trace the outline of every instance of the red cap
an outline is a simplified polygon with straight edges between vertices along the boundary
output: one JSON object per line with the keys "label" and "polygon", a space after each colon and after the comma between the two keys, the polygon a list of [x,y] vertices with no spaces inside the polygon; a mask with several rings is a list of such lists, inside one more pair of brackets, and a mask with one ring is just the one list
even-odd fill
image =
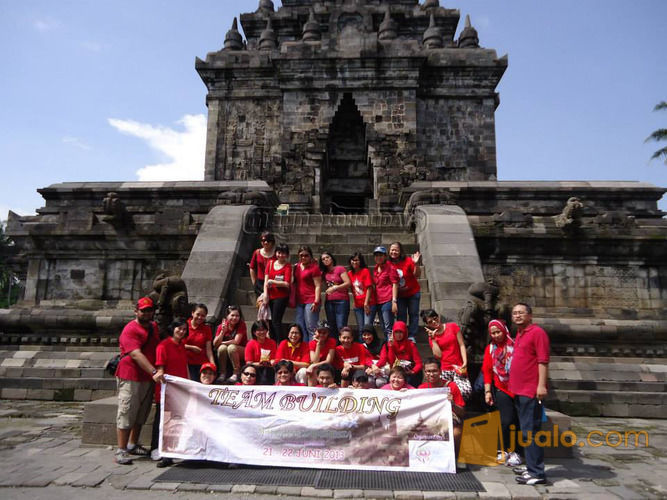
{"label": "red cap", "polygon": [[213,363],[208,362],[201,365],[200,370],[200,375],[205,369],[209,369],[211,370],[215,373],[217,372],[217,368],[215,364]]}
{"label": "red cap", "polygon": [[140,310],[151,308],[152,309],[154,308],[154,304],[151,298],[147,297],[143,297],[138,300],[137,305],[137,309]]}
{"label": "red cap", "polygon": [[401,321],[395,321],[393,325],[393,329],[392,330],[393,332],[400,331],[407,333],[407,326],[405,322]]}

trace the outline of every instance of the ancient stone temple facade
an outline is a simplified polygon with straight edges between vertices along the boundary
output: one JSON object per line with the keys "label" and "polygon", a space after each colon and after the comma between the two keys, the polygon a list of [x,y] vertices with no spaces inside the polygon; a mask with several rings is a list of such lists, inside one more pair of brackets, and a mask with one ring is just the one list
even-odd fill
{"label": "ancient stone temple facade", "polygon": [[290,210],[329,213],[397,210],[400,191],[414,181],[475,181],[496,179],[495,133],[494,113],[499,101],[495,89],[507,66],[507,57],[498,58],[494,50],[480,48],[477,33],[468,20],[458,39],[454,36],[461,17],[458,10],[440,7],[437,0],[419,4],[417,0],[285,0],[276,12],[271,0],[260,0],[257,11],[239,16],[246,40],[242,39],[236,20],[226,35],[222,49],[196,61],[196,69],[207,87],[208,123],[206,150],[206,180],[265,180],[275,190],[281,202],[290,204]]}

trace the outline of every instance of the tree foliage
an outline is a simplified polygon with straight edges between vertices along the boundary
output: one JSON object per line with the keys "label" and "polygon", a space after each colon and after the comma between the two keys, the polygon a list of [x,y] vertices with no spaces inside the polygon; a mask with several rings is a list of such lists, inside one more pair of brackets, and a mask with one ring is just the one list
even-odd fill
{"label": "tree foliage", "polygon": [[[645,142],[653,141],[658,142],[667,141],[667,129],[662,128],[653,132],[650,136],[646,138]],[[653,153],[650,160],[658,159],[662,159],[667,166],[667,146],[664,146]],[[654,111],[658,111],[667,109],[667,101],[662,101],[654,107]]]}

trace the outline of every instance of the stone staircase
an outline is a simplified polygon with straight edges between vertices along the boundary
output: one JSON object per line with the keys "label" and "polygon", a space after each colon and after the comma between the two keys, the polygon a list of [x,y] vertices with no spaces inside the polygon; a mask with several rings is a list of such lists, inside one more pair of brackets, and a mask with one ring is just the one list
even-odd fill
{"label": "stone staircase", "polygon": [[61,342],[49,345],[30,343],[30,339],[26,338],[18,345],[5,345],[0,348],[0,398],[5,399],[58,400],[65,401],[89,401],[114,396],[116,388],[116,380],[104,371],[105,363],[118,351],[117,338],[109,337],[93,345],[80,345],[89,343],[90,339],[70,337]]}
{"label": "stone staircase", "polygon": [[[278,242],[289,245],[291,263],[295,263],[297,250],[302,245],[310,246],[316,259],[326,250],[333,255],[338,265],[348,266],[348,259],[355,252],[362,252],[370,269],[374,265],[373,250],[378,244],[388,248],[391,242],[398,241],[402,244],[405,254],[409,255],[418,250],[415,235],[401,214],[383,216],[355,215],[319,215],[298,214],[275,217],[271,229]],[[255,296],[247,270],[245,271],[236,288],[230,295],[232,303],[240,305],[244,317],[249,327],[256,316]],[[422,267],[422,277],[419,281],[421,288],[421,296],[420,309],[431,308],[431,297]],[[295,310],[288,308],[283,318],[283,328],[295,320]],[[356,318],[352,310],[353,304],[351,299],[351,309],[348,324],[356,327]],[[321,319],[325,318],[324,308],[321,308]]]}
{"label": "stone staircase", "polygon": [[546,403],[548,407],[573,416],[635,417],[640,418],[664,418],[665,407],[667,407],[667,364],[664,358],[647,359],[642,358],[594,357],[574,357],[552,356],[549,367],[550,393]]}

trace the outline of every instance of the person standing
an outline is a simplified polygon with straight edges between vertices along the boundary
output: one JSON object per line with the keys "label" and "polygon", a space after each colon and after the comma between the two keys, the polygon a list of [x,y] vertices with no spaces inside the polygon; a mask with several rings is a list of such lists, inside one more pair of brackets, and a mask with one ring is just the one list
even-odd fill
{"label": "person standing", "polygon": [[328,322],[331,327],[331,338],[338,340],[341,329],[348,324],[350,308],[350,303],[348,290],[350,286],[350,279],[344,267],[336,265],[336,259],[328,252],[323,252],[320,259],[319,263],[325,285],[324,289],[325,293],[325,312]]}
{"label": "person standing", "polygon": [[313,258],[312,249],[308,246],[301,246],[298,251],[299,262],[294,266],[294,275],[293,284],[296,288],[296,318],[295,322],[301,327],[304,335],[304,341],[311,341],[318,323],[321,297],[322,273],[317,263]]}
{"label": "person standing", "polygon": [[252,284],[255,292],[258,298],[262,294],[264,287],[265,272],[269,261],[275,258],[275,248],[276,244],[274,235],[266,230],[260,236],[261,248],[255,250],[248,265]]}
{"label": "person standing", "polygon": [[548,368],[550,343],[547,333],[540,327],[532,323],[532,309],[527,303],[517,303],[512,309],[512,321],[517,327],[517,334],[515,339],[509,378],[509,391],[514,394],[514,402],[517,412],[524,444],[530,442],[529,446],[524,448],[526,466],[514,468],[515,473],[520,474],[515,478],[518,483],[531,485],[544,484],[546,480],[544,465],[544,449],[535,442],[535,435],[540,429],[544,410],[542,401],[547,395]]}
{"label": "person standing", "polygon": [[364,256],[360,252],[356,252],[349,258],[349,267],[348,276],[351,283],[351,287],[354,303],[354,311],[356,318],[358,329],[358,341],[362,342],[362,334],[363,330],[366,325],[373,325],[373,320],[376,314],[376,298],[370,270],[367,267]]}
{"label": "person standing", "polygon": [[132,465],[132,455],[147,456],[150,452],[138,443],[141,427],[145,422],[151,408],[154,392],[153,376],[157,374],[155,363],[157,345],[160,343],[157,324],[153,322],[154,306],[152,299],[144,297],[139,299],[134,310],[135,318],[124,327],[119,339],[121,357],[115,374],[118,388],[117,437],[118,448],[114,455],[115,462],[124,465]]}
{"label": "person standing", "polygon": [[416,337],[419,326],[419,319],[421,290],[418,281],[421,274],[421,270],[419,263],[421,256],[419,250],[410,256],[404,255],[402,244],[397,241],[390,244],[389,252],[389,260],[396,269],[399,277],[398,300],[398,306],[397,319],[401,321],[408,322],[408,315],[409,317],[408,336],[411,341],[416,342]]}
{"label": "person standing", "polygon": [[205,321],[208,313],[207,305],[200,303],[194,306],[191,318],[187,319],[188,331],[187,341],[184,346],[187,353],[189,375],[191,380],[195,381],[199,381],[199,374],[201,366],[205,363],[215,363],[212,347],[213,336],[211,328]]}
{"label": "person standing", "polygon": [[289,258],[289,247],[283,243],[276,246],[275,254],[276,258],[270,261],[267,266],[265,274],[264,287],[264,302],[270,309],[271,313],[270,328],[271,335],[276,343],[280,343],[284,338],[282,334],[282,320],[289,301],[290,289],[292,278],[292,267],[288,260]]}
{"label": "person standing", "polygon": [[386,248],[382,246],[378,246],[373,251],[375,266],[373,272],[373,278],[375,286],[377,309],[382,321],[385,340],[389,340],[396,315],[398,311],[398,288],[399,278],[396,269],[391,263],[387,261],[387,252]]}

